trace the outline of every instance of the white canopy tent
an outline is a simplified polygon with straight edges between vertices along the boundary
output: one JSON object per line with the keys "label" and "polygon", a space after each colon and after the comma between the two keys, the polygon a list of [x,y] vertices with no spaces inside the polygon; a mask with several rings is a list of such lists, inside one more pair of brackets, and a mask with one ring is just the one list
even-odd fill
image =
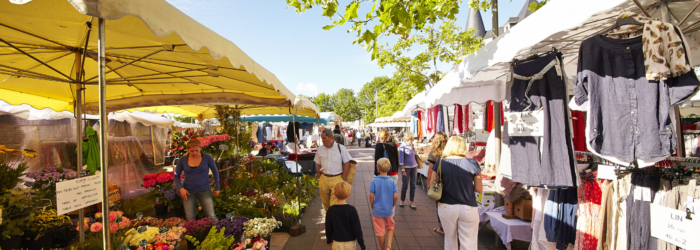
{"label": "white canopy tent", "polygon": [[[613,25],[616,17],[621,11],[626,10],[638,13],[643,13],[633,0],[568,0],[566,1],[552,1],[479,50],[465,57],[462,63],[453,68],[447,75],[426,94],[425,106],[463,104],[474,102],[482,103],[489,100],[502,101],[506,99],[506,83],[510,70],[510,62],[514,59],[522,59],[533,53],[549,51],[554,46],[564,54],[564,69],[571,85],[576,75],[578,56],[578,49],[581,42]],[[700,63],[700,34],[696,33],[691,35],[685,34],[692,56],[691,61]],[[697,1],[677,2],[669,4],[672,13],[679,18],[685,17]],[[655,0],[639,0],[641,6],[645,6],[645,11],[655,18],[660,18],[661,12],[654,6]],[[700,16],[700,11],[689,15],[687,21],[681,26],[682,30],[693,31]]]}
{"label": "white canopy tent", "polygon": [[411,118],[410,113],[408,116],[403,113],[405,112],[401,111],[397,111],[390,117],[390,121],[393,122],[410,122]]}
{"label": "white canopy tent", "polygon": [[340,116],[333,112],[321,112],[320,114],[320,118],[322,118],[326,119],[329,123],[332,122],[336,123],[341,122],[343,122],[343,120]]}

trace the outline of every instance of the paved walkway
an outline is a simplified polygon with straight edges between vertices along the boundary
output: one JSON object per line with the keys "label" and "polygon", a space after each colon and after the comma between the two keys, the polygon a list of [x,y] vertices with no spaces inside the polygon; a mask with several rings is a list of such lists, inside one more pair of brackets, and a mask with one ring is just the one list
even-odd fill
{"label": "paved walkway", "polygon": [[[438,226],[437,217],[437,208],[435,202],[429,199],[426,192],[421,186],[417,184],[415,199],[416,211],[408,207],[408,194],[405,208],[396,207],[395,219],[396,223],[392,250],[418,250],[443,249],[444,236],[431,230]],[[374,150],[370,148],[360,148],[352,145],[349,149],[350,154],[358,163],[356,177],[352,187],[352,192],[347,202],[356,207],[360,218],[365,244],[368,250],[379,250],[379,245],[373,229],[369,204],[369,184],[374,177],[373,156]],[[332,249],[326,243],[324,222],[325,216],[320,197],[315,197],[303,217],[303,222],[307,230],[305,234],[287,239],[282,250],[299,250],[303,249],[320,250],[327,250]],[[496,235],[492,229],[488,226],[479,232],[479,250],[505,249],[504,245],[496,248],[494,244]],[[513,249],[527,249],[528,244],[514,244]],[[401,182],[401,178],[399,178],[399,193]],[[280,249],[280,245],[274,248]]]}

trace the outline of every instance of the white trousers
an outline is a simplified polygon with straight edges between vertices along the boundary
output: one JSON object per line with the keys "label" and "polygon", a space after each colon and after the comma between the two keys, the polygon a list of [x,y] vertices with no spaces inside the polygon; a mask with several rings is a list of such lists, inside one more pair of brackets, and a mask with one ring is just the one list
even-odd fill
{"label": "white trousers", "polygon": [[458,249],[458,239],[459,241],[459,250],[468,250],[478,249],[478,235],[479,219],[478,208],[466,205],[451,205],[442,203],[438,203],[438,212],[445,234],[444,250],[451,250]]}

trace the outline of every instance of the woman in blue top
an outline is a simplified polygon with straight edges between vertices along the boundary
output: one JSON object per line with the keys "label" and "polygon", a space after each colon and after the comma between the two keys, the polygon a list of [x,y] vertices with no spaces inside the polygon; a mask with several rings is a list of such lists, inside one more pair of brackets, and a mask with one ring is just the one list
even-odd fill
{"label": "woman in blue top", "polygon": [[[438,213],[445,235],[444,249],[454,250],[458,248],[458,241],[460,250],[477,249],[479,218],[476,196],[475,193],[481,193],[483,189],[481,174],[480,176],[481,169],[478,163],[473,159],[466,157],[467,149],[465,140],[460,137],[454,136],[449,139],[446,145],[441,158],[437,160],[437,164],[433,167],[433,171],[437,172],[443,183],[442,197],[438,202]],[[436,180],[435,174],[430,177],[429,186]]]}
{"label": "woman in blue top", "polygon": [[[174,183],[179,190],[183,201],[187,220],[191,220],[196,219],[197,207],[197,201],[198,199],[206,216],[214,221],[218,221],[215,212],[212,194],[214,197],[218,196],[220,191],[218,170],[215,161],[211,155],[201,153],[201,144],[198,139],[193,139],[188,142],[187,147],[188,155],[180,158],[175,170]],[[215,183],[215,191],[211,192],[209,174],[210,170],[214,177]],[[183,171],[185,178],[184,183],[180,181]]]}
{"label": "woman in blue top", "polygon": [[416,161],[416,157],[415,149],[413,143],[413,133],[410,131],[406,131],[404,134],[403,143],[398,147],[399,156],[398,158],[402,173],[401,204],[400,202],[399,207],[404,207],[405,200],[407,191],[410,184],[410,208],[417,210],[414,202],[417,174],[417,168],[418,164],[423,164]]}

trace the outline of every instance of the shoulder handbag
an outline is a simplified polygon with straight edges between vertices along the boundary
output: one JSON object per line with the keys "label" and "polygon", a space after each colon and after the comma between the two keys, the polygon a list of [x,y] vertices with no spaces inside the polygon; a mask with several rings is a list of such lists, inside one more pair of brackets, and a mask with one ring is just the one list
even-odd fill
{"label": "shoulder handbag", "polygon": [[441,198],[443,189],[443,185],[441,175],[441,164],[442,160],[441,158],[438,164],[438,168],[436,178],[427,192],[430,199],[434,201],[439,201]]}
{"label": "shoulder handbag", "polygon": [[[346,182],[347,182],[350,184],[352,184],[354,180],[356,171],[357,162],[353,160],[350,160],[349,163],[349,170],[346,178]],[[338,144],[338,149],[340,154],[341,160],[341,164],[342,162],[342,152]]]}
{"label": "shoulder handbag", "polygon": [[417,167],[418,169],[422,169],[424,168],[424,164],[422,159],[418,153],[415,149],[415,148],[412,144],[412,149],[414,152],[415,159],[417,163]]}

